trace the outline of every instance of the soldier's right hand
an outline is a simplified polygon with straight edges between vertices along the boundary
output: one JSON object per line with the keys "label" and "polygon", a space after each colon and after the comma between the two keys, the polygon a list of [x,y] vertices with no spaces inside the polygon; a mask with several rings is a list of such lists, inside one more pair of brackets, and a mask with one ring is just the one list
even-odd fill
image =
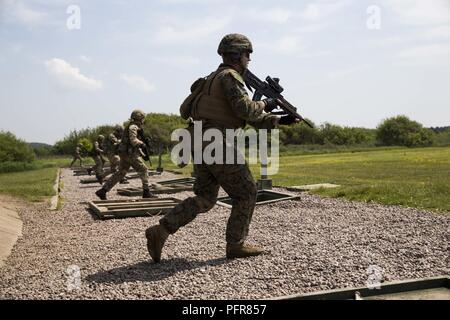
{"label": "soldier's right hand", "polygon": [[300,122],[300,120],[290,115],[284,115],[286,116],[281,116],[278,123],[280,125],[289,125]]}

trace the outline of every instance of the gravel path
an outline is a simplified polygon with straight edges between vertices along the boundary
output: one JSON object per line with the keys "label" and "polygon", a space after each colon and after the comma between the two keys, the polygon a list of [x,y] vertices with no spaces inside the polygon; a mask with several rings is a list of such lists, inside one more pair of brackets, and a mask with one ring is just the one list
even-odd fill
{"label": "gravel path", "polygon": [[[240,299],[272,298],[286,295],[353,286],[364,286],[371,275],[367,273],[369,267],[381,268],[382,281],[400,280],[449,274],[450,217],[448,213],[436,213],[394,206],[351,202],[339,199],[326,199],[302,192],[300,201],[291,201],[256,207],[248,241],[265,247],[270,253],[263,256],[228,261],[224,258],[225,246],[225,227],[230,210],[218,205],[169,238],[164,249],[162,263],[155,265],[151,263],[146,250],[144,232],[147,227],[158,222],[158,217],[100,221],[90,214],[84,201],[96,200],[94,193],[100,185],[81,185],[69,169],[62,169],[64,206],[61,211],[50,212],[44,204],[29,206],[19,211],[24,223],[23,237],[19,239],[4,267],[0,269],[0,299]],[[160,180],[180,177],[165,172]],[[192,193],[185,192],[174,195],[182,200]],[[112,199],[123,199],[113,191],[108,196]],[[131,186],[140,186],[140,180],[132,180]]]}

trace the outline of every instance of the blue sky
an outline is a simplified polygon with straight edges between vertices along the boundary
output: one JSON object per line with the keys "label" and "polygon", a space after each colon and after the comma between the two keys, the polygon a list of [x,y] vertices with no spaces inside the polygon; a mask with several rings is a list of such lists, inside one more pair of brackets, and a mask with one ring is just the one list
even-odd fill
{"label": "blue sky", "polygon": [[[0,0],[0,130],[10,131],[26,141],[54,143],[72,130],[106,124],[123,123],[135,107],[150,112],[176,113],[192,82],[200,76],[209,74],[221,61],[215,50],[222,37],[229,33],[244,33],[253,41],[255,51],[249,68],[262,78],[271,75],[281,78],[286,98],[298,108],[301,114],[319,124],[326,122],[347,126],[375,128],[384,118],[404,114],[426,126],[445,126],[450,124],[450,0],[388,0],[368,1],[362,0],[285,1],[181,0],[130,1]],[[79,28],[68,29],[68,21],[78,23]],[[76,5],[80,15],[71,10],[70,5]]]}

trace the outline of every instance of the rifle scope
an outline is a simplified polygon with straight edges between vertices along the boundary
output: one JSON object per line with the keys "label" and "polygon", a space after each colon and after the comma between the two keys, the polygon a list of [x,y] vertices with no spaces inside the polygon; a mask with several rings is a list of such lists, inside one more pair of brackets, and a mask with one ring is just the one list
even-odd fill
{"label": "rifle scope", "polygon": [[269,76],[266,79],[267,82],[272,88],[274,90],[278,93],[282,93],[284,90],[284,89],[279,83],[280,79],[278,78],[273,78]]}

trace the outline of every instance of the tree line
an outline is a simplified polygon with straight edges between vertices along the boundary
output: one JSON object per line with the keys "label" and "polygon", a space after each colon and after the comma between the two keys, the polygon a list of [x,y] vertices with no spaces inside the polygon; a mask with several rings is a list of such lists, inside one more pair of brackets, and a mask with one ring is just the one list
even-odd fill
{"label": "tree line", "polygon": [[[280,142],[281,146],[298,145],[314,145],[326,147],[339,146],[362,146],[366,147],[389,146],[423,147],[430,146],[450,146],[450,127],[426,128],[421,124],[405,116],[401,115],[382,121],[376,129],[370,129],[354,127],[345,127],[327,123],[311,128],[302,123],[290,126],[280,126]],[[89,156],[94,140],[101,134],[106,136],[113,132],[115,125],[108,124],[92,128],[73,130],[62,139],[56,142],[53,146],[37,143],[29,144],[15,137],[13,133],[0,131],[0,172],[20,171],[34,168],[33,161],[37,158],[59,155],[72,155],[78,143],[83,144],[84,156]],[[186,121],[176,115],[152,113],[146,115],[144,130],[151,138],[155,145],[153,155],[158,152],[159,147],[165,152],[169,152],[174,143],[171,139],[171,134],[175,129],[187,127]],[[126,126],[127,122],[121,124]]]}

